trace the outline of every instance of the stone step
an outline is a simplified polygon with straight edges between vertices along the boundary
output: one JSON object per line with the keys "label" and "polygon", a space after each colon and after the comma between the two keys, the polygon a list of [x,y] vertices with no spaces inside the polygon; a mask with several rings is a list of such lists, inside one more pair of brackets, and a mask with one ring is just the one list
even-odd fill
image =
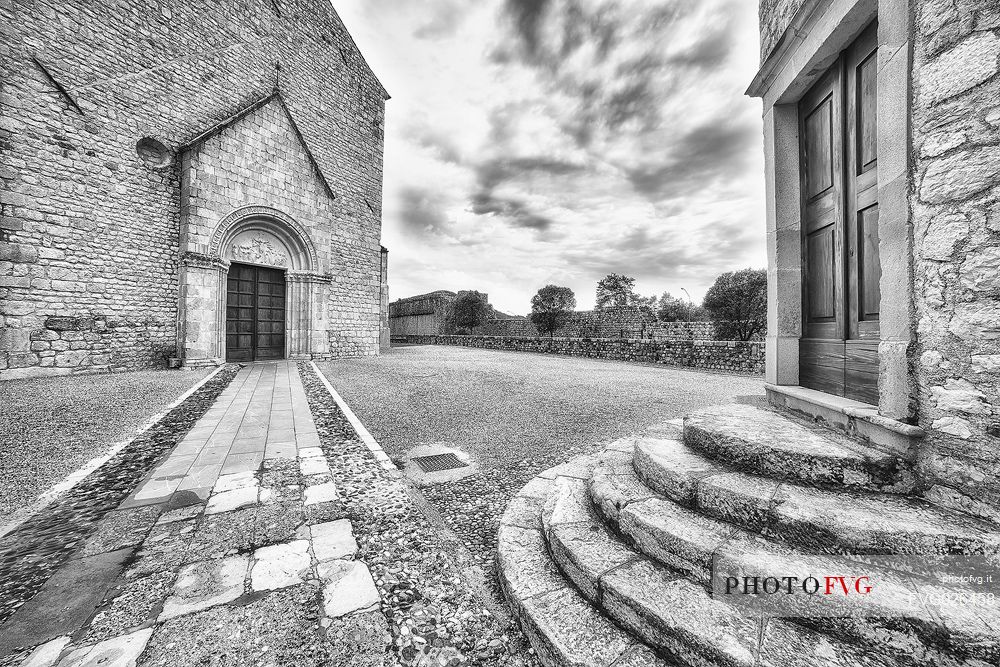
{"label": "stone step", "polygon": [[898,455],[879,451],[855,441],[843,434],[798,420],[773,411],[740,404],[730,404],[700,410],[684,417],[683,436],[686,444],[710,458],[749,472],[778,479],[792,480],[811,485],[826,485],[864,490],[878,490],[901,493],[913,491],[915,479],[908,463]]}
{"label": "stone step", "polygon": [[[622,465],[622,452],[608,452],[603,463],[595,467],[595,475],[603,481],[591,485],[594,504],[601,514],[613,506],[617,511],[609,517],[624,537],[644,555],[681,572],[707,589],[711,588],[714,564],[721,562],[726,572],[748,572],[767,577],[805,576],[838,571],[841,561],[819,554],[804,555],[783,544],[777,544],[724,521],[709,517],[662,497],[648,497],[648,493],[637,492],[637,480],[629,478],[629,469]],[[986,660],[1000,658],[1000,608],[988,605],[978,609],[960,605],[941,605],[929,609],[924,600],[971,600],[977,592],[974,587],[945,586],[892,570],[889,564],[865,567],[864,573],[877,583],[874,594],[866,597],[826,598],[822,604],[837,604],[836,613],[844,618],[812,619],[810,626],[875,645],[890,638],[892,649],[905,655],[929,656],[917,664],[937,664],[943,651]],[[783,604],[814,604],[817,598],[783,599]],[[644,445],[640,440],[636,452]]]}
{"label": "stone step", "polygon": [[[631,549],[605,528],[591,506],[585,481],[559,477],[542,511],[543,529],[552,558],[564,574],[592,604],[651,647],[679,663],[691,667],[718,665],[753,667],[834,666],[920,664],[863,647],[784,620],[745,614],[724,600],[713,598],[703,586]],[[947,660],[922,664],[957,665],[962,663]]]}
{"label": "stone step", "polygon": [[[510,503],[502,518],[498,536],[497,565],[501,587],[519,623],[544,667],[670,667],[671,663],[661,660],[647,647],[604,616],[579,593],[561,574],[549,556],[541,530],[540,515],[544,500],[552,485],[553,471],[547,471],[527,484]],[[578,474],[586,474],[588,466],[577,466]]]}
{"label": "stone step", "polygon": [[[756,533],[820,553],[1000,555],[1000,526],[917,498],[874,492],[839,491],[802,486],[739,472],[702,456],[678,440],[670,438],[639,438],[623,442],[634,442],[632,465],[642,483],[635,493],[648,495],[643,486],[675,502]],[[605,465],[622,472],[621,486],[634,489],[637,482],[627,473],[629,454],[620,447],[605,453]]]}

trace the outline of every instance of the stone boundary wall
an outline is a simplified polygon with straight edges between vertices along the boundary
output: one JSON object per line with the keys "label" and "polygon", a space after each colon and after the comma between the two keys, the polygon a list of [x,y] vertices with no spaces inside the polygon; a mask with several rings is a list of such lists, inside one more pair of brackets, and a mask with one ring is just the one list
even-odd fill
{"label": "stone boundary wall", "polygon": [[[566,325],[557,332],[562,337],[597,338],[639,338],[648,337],[648,332],[656,325],[655,318],[649,313],[633,307],[623,307],[596,310],[576,311],[571,315]],[[492,319],[474,331],[474,335],[512,337],[536,337],[540,334],[528,317],[512,319]]]}
{"label": "stone boundary wall", "polygon": [[[663,340],[715,340],[715,324],[709,321],[696,321],[656,322],[636,318],[632,320],[611,319],[601,320],[601,313],[606,311],[582,311],[575,314],[573,318],[567,325],[557,332],[564,338],[635,338]],[[526,318],[490,320],[475,331],[475,335],[507,337],[536,337],[540,335],[535,326]],[[763,341],[763,334],[754,339]]]}
{"label": "stone boundary wall", "polygon": [[736,341],[607,338],[466,336],[455,335],[393,336],[393,342],[430,345],[449,345],[522,352],[531,352],[616,360],[643,362],[756,375],[763,374],[765,349],[764,343],[759,341],[742,342]]}

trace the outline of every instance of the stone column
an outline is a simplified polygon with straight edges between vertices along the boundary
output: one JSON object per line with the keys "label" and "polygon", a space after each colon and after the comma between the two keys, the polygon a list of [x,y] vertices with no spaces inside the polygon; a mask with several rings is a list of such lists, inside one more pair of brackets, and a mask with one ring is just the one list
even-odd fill
{"label": "stone column", "polygon": [[216,257],[189,252],[182,255],[179,280],[179,293],[177,352],[180,364],[185,367],[218,365],[224,362],[225,293],[228,262]]}
{"label": "stone column", "polygon": [[912,260],[913,256],[912,227],[909,204],[910,72],[911,51],[909,43],[910,19],[907,0],[879,0],[877,104],[878,148],[879,252],[881,263],[880,339],[879,348],[879,414],[898,420],[908,420],[916,414],[916,391],[912,373],[914,323]]}
{"label": "stone column", "polygon": [[768,309],[766,343],[765,382],[778,385],[799,385],[799,340],[801,333],[801,233],[798,146],[798,118],[796,104],[778,104],[768,109],[764,116],[765,179],[766,193],[766,241],[768,256]]}
{"label": "stone column", "polygon": [[288,359],[307,359],[324,356],[328,351],[328,342],[326,338],[326,286],[330,281],[330,277],[306,271],[286,271],[287,292],[286,343]]}
{"label": "stone column", "polygon": [[312,299],[310,275],[306,272],[294,271],[286,271],[286,300],[287,308],[286,323],[287,359],[309,359],[310,355],[312,332],[310,326],[310,322],[312,310]]}
{"label": "stone column", "polygon": [[330,350],[328,326],[329,285],[332,281],[332,276],[320,274],[314,274],[311,284],[312,300],[312,318],[310,322],[312,329],[312,342],[311,353],[314,358],[326,359],[330,357]]}

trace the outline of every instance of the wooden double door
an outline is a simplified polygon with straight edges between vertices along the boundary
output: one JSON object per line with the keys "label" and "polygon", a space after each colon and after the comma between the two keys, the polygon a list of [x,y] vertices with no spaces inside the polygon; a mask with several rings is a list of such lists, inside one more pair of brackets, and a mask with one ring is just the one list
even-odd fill
{"label": "wooden double door", "polygon": [[286,289],[284,272],[278,269],[233,263],[230,267],[227,282],[226,321],[226,361],[249,361],[283,359],[285,354],[285,313]]}
{"label": "wooden double door", "polygon": [[799,102],[799,126],[802,204],[803,334],[800,344],[800,385],[877,405],[880,280],[878,217],[877,134],[877,81],[876,26],[872,23]]}

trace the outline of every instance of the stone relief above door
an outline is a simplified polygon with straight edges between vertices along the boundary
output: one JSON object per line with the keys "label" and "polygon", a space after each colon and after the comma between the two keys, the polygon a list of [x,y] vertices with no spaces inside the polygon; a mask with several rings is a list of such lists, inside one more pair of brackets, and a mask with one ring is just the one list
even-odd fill
{"label": "stone relief above door", "polygon": [[229,243],[226,249],[225,258],[231,261],[286,268],[290,266],[290,253],[280,239],[264,230],[256,229],[248,229],[236,235]]}

